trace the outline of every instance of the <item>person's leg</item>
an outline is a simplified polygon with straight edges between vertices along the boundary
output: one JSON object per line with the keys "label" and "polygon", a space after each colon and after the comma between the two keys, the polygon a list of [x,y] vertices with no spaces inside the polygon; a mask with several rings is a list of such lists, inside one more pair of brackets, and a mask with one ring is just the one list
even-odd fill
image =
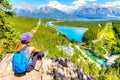
{"label": "person's leg", "polygon": [[27,70],[28,72],[33,70],[36,64],[36,62],[38,58],[38,54],[34,54],[31,56],[32,60],[30,64],[29,63]]}
{"label": "person's leg", "polygon": [[34,54],[30,57],[32,57],[32,61],[28,66],[27,71],[32,71],[34,68],[36,64],[37,59],[41,59],[43,57],[47,55],[48,51],[44,51],[46,52],[38,52],[32,53]]}
{"label": "person's leg", "polygon": [[42,59],[40,58],[44,57],[44,52],[38,52],[38,59]]}
{"label": "person's leg", "polygon": [[40,59],[45,56],[47,55],[48,51],[47,49],[46,51],[42,52],[35,52],[37,53],[34,53],[38,55],[38,59]]}

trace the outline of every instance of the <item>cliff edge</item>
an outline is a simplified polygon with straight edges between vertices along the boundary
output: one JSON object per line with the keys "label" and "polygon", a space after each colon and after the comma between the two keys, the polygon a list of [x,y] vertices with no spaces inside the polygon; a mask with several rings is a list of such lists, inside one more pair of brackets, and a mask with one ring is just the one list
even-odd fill
{"label": "cliff edge", "polygon": [[7,54],[5,58],[4,57],[0,64],[0,80],[95,80],[95,79],[90,77],[83,72],[81,68],[81,67],[74,65],[69,59],[57,58],[52,58],[50,59],[46,58],[41,59],[43,60],[38,60],[36,66],[34,70],[30,72],[26,72],[26,74],[17,74],[17,75],[12,72],[12,65],[11,61],[13,54]]}

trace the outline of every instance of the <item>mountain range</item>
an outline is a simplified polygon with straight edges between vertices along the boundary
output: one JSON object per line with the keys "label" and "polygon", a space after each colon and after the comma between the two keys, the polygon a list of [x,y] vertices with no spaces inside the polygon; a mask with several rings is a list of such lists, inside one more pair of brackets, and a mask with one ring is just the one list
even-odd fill
{"label": "mountain range", "polygon": [[120,8],[109,7],[95,6],[83,6],[73,10],[69,10],[69,12],[65,11],[55,8],[45,5],[41,6],[40,6],[36,8],[31,9],[27,8],[13,8],[13,10],[17,15],[22,16],[36,17],[39,18],[51,18],[55,19],[70,20],[80,20],[84,19],[82,20],[87,19],[106,19],[110,20],[115,19],[120,19]]}

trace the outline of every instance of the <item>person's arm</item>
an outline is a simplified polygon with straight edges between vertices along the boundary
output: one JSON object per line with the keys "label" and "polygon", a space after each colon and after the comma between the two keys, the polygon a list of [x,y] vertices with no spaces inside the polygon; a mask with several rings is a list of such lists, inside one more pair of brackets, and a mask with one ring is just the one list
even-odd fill
{"label": "person's arm", "polygon": [[37,52],[39,52],[39,50],[33,47],[31,47],[30,55],[31,54]]}
{"label": "person's arm", "polygon": [[22,45],[21,44],[16,47],[16,52],[20,52]]}

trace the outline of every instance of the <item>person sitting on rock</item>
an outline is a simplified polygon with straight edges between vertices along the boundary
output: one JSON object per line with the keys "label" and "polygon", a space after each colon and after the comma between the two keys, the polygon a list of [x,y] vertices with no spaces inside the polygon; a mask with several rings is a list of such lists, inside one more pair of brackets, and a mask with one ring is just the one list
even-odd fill
{"label": "person sitting on rock", "polygon": [[26,46],[25,53],[26,57],[30,62],[27,68],[27,70],[28,72],[34,69],[34,68],[36,64],[37,59],[40,58],[41,58],[47,55],[48,51],[47,49],[45,52],[39,52],[39,50],[34,47],[32,47],[29,45],[30,41],[30,40],[33,36],[33,34],[27,33],[23,33],[20,35],[20,39],[21,43],[16,47],[16,52],[20,52],[20,50]]}

